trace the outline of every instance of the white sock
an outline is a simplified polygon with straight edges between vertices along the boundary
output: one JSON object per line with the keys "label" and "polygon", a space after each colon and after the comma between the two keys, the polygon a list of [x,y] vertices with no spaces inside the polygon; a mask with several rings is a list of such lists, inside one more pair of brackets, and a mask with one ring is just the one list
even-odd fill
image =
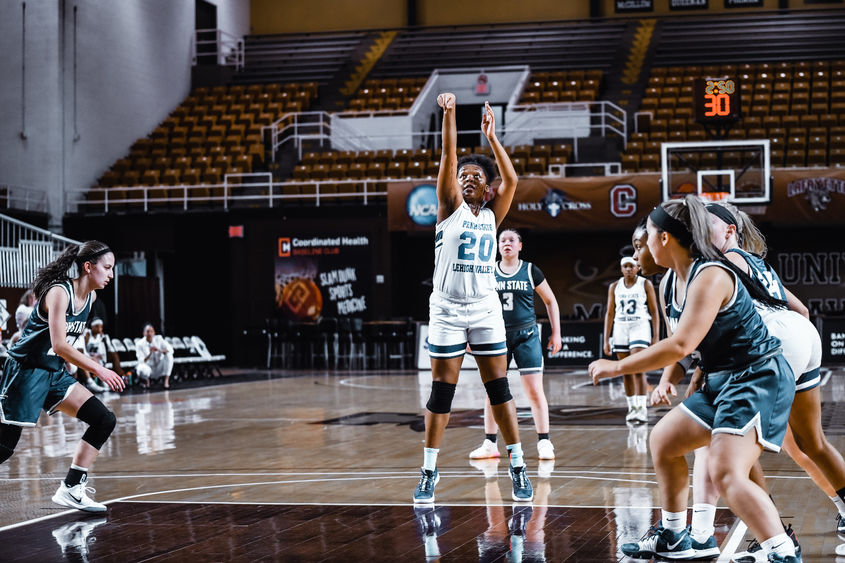
{"label": "white sock", "polygon": [[714,526],[716,507],[710,504],[694,504],[692,509],[691,528],[691,535],[697,542],[702,543],[707,541],[714,533]]}
{"label": "white sock", "polygon": [[517,442],[517,443],[505,446],[508,452],[509,452],[510,464],[513,467],[520,467],[524,465],[523,452],[521,446],[521,442]]}
{"label": "white sock", "polygon": [[670,512],[663,509],[661,517],[663,527],[674,532],[680,532],[684,530],[686,526],[686,510],[679,512]]}
{"label": "white sock", "polygon": [[440,449],[432,448],[424,448],[424,456],[423,469],[427,470],[432,471],[436,468],[437,457]]}
{"label": "white sock", "polygon": [[771,553],[775,553],[782,556],[795,556],[795,547],[791,538],[785,533],[781,533],[760,543],[761,546],[767,556]]}
{"label": "white sock", "polygon": [[626,399],[629,410],[637,406],[636,401],[636,396],[626,396]]}
{"label": "white sock", "polygon": [[638,399],[637,400],[637,404],[640,408],[645,409],[647,408],[647,395],[639,395],[635,397]]}
{"label": "white sock", "polygon": [[845,517],[845,503],[838,495],[831,497],[829,497],[839,511],[839,514]]}

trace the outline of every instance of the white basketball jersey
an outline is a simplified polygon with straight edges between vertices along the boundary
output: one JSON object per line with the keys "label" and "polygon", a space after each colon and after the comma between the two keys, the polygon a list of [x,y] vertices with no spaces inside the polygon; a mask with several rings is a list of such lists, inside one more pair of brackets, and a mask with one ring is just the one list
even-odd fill
{"label": "white basketball jersey", "polygon": [[629,288],[625,286],[624,276],[620,278],[617,283],[614,291],[615,307],[615,315],[614,322],[633,322],[647,320],[652,320],[647,305],[647,295],[645,289],[645,277],[638,276],[633,286]]}
{"label": "white basketball jersey", "polygon": [[496,295],[495,260],[497,247],[495,214],[490,208],[483,207],[476,218],[466,203],[462,202],[455,212],[436,226],[435,237],[435,264],[433,280],[433,288],[435,292],[455,300],[476,301],[490,295]]}

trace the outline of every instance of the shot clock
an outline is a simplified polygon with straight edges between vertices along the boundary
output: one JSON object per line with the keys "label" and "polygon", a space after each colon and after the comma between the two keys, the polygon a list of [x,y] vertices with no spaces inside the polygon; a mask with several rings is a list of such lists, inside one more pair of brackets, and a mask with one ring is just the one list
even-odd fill
{"label": "shot clock", "polygon": [[740,83],[736,78],[720,77],[722,78],[706,78],[696,79],[694,88],[696,121],[704,124],[728,126],[741,117]]}

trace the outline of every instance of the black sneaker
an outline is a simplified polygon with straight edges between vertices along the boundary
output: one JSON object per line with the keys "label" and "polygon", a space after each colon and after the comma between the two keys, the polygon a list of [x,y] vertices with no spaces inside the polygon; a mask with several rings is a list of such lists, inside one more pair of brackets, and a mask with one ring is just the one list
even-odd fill
{"label": "black sneaker", "polygon": [[509,473],[513,482],[513,488],[512,497],[514,501],[523,502],[528,502],[533,500],[533,489],[527,475],[527,467],[524,465],[520,467],[509,466]]}
{"label": "black sneaker", "polygon": [[[733,556],[734,563],[766,563],[768,559],[760,543],[754,538],[749,541],[749,546],[746,551],[737,553]],[[801,547],[799,544],[795,533],[790,523],[788,526],[784,526],[785,533],[792,539],[796,555],[800,563]]]}
{"label": "black sneaker", "polygon": [[837,514],[836,519],[836,524],[837,532],[841,540],[845,540],[845,518],[841,514]]}
{"label": "black sneaker", "polygon": [[663,527],[659,524],[652,526],[639,542],[622,544],[621,550],[625,555],[637,559],[650,559],[658,556],[668,559],[688,559],[694,557],[695,553],[691,546],[691,539],[686,528],[679,532],[674,532]]}
{"label": "black sneaker", "polygon": [[737,553],[733,556],[733,561],[736,563],[765,563],[767,559],[762,547],[755,537],[748,541],[748,547],[745,551]]}
{"label": "black sneaker", "polygon": [[712,558],[720,556],[720,551],[715,536],[711,535],[705,542],[697,542],[690,534],[691,542],[691,546],[695,553],[694,558]]}
{"label": "black sneaker", "polygon": [[436,468],[432,471],[421,468],[421,476],[420,481],[413,495],[413,499],[414,503],[434,503],[434,493],[435,485],[439,482],[440,478],[438,470]]}
{"label": "black sneaker", "polygon": [[767,559],[768,563],[801,563],[802,561],[799,555],[793,556],[785,556],[774,553],[770,553]]}

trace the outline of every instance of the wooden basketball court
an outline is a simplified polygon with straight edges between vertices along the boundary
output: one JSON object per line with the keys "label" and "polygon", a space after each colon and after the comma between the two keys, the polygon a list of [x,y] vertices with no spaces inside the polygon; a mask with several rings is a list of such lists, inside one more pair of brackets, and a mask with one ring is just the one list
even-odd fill
{"label": "wooden basketball court", "polygon": [[[538,464],[529,410],[520,408],[520,428],[536,498],[528,507],[511,503],[506,461],[470,462],[466,454],[482,441],[481,389],[470,372],[463,376],[438,464],[442,474],[434,507],[414,507],[411,501],[422,458],[423,406],[428,394],[429,373],[299,372],[253,372],[220,380],[238,382],[146,393],[108,394],[103,398],[118,417],[118,428],[104,447],[91,478],[95,499],[109,504],[106,516],[92,516],[58,507],[50,501],[85,425],[62,415],[41,418],[38,428],[25,430],[15,456],[0,468],[0,561],[480,561],[623,561],[620,544],[638,539],[659,516],[655,477],[647,450],[647,433],[666,409],[651,409],[649,425],[627,426],[620,380],[592,388],[584,371],[549,371],[545,379],[557,460]],[[785,454],[764,454],[763,464],[782,515],[798,532],[805,562],[836,561],[835,509],[828,499]],[[845,410],[837,405],[845,396],[845,370],[825,370],[823,418],[831,443],[845,450]],[[724,561],[745,548],[749,533],[727,509],[717,512],[717,534]]]}

